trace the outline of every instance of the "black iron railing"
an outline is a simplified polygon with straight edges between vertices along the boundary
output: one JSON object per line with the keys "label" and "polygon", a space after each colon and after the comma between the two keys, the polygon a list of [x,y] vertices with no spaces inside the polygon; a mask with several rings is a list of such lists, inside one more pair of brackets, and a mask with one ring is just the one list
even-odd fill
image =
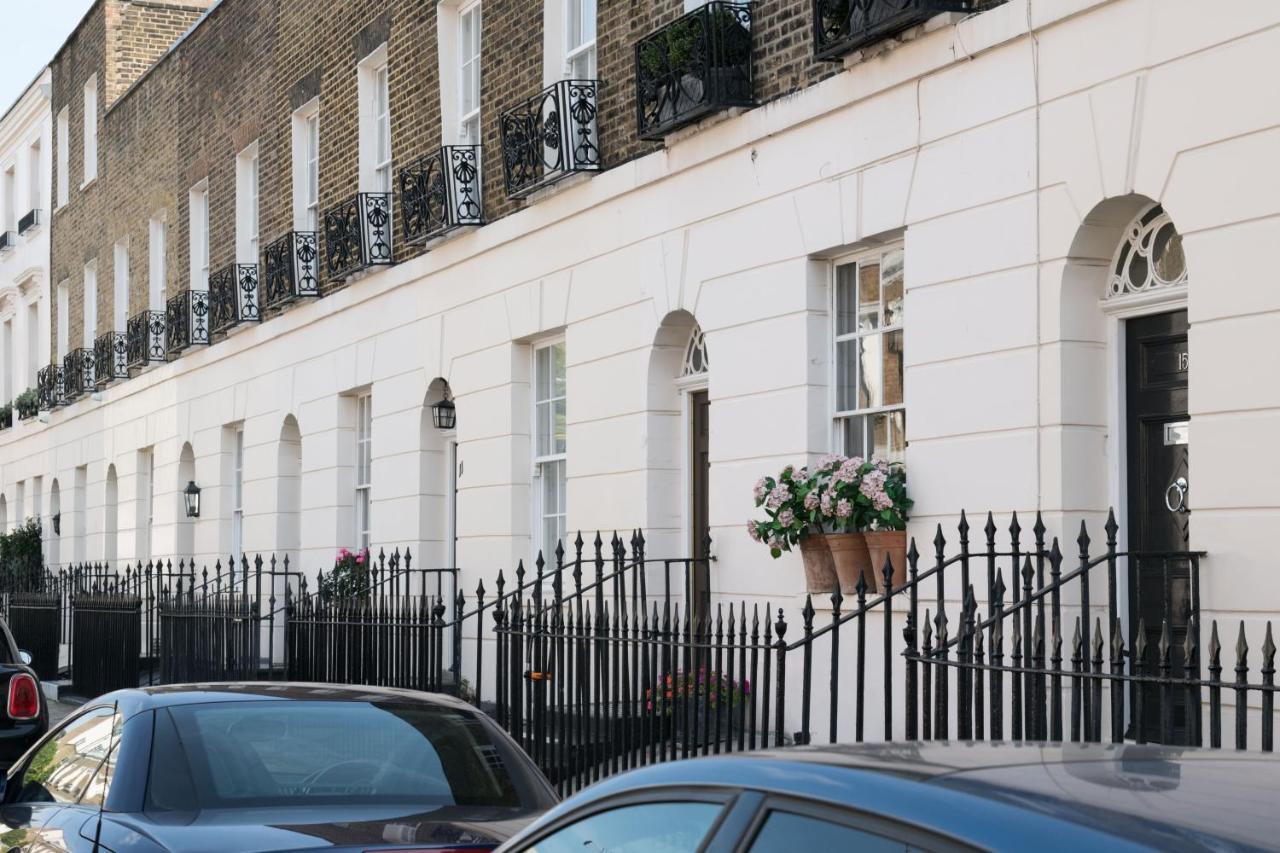
{"label": "black iron railing", "polygon": [[95,373],[96,366],[94,350],[89,348],[77,348],[70,351],[63,359],[64,399],[69,402],[83,395],[92,393],[96,390]]}
{"label": "black iron railing", "polygon": [[167,303],[165,335],[168,355],[172,357],[193,346],[208,345],[211,341],[209,291],[188,290],[171,297]]}
{"label": "black iron railing", "polygon": [[400,170],[398,178],[402,227],[406,241],[415,242],[439,237],[459,227],[483,224],[481,160],[481,145],[445,146]]}
{"label": "black iron railing", "polygon": [[163,363],[167,360],[166,312],[148,310],[135,315],[128,320],[126,331],[127,365],[129,369],[141,369],[150,364]]}
{"label": "black iron railing", "polygon": [[646,36],[637,43],[635,49],[636,94],[638,133],[641,139],[658,140],[673,131],[726,108],[754,106],[754,87],[750,4],[714,0]]}
{"label": "black iron railing", "polygon": [[977,4],[972,0],[813,0],[813,42],[816,59],[837,60],[849,53],[893,36],[909,28],[922,23],[937,14],[950,11],[963,12],[972,11]]}
{"label": "black iron railing", "polygon": [[223,334],[239,324],[261,321],[258,270],[258,265],[254,264],[231,264],[212,273],[209,280],[209,327],[211,335]]}
{"label": "black iron railing", "polygon": [[32,209],[20,218],[18,224],[18,234],[24,234],[32,228],[40,224],[41,220],[41,213],[39,209]]}
{"label": "black iron railing", "polygon": [[326,272],[330,278],[340,279],[371,266],[391,264],[393,260],[392,245],[392,197],[390,193],[358,193],[349,199],[325,211],[324,218],[324,244]]}
{"label": "black iron railing", "polygon": [[94,379],[97,386],[102,387],[114,381],[129,378],[129,366],[127,337],[125,333],[112,331],[102,334],[95,339],[93,351],[94,365]]}
{"label": "black iron railing", "polygon": [[41,411],[49,411],[65,403],[65,395],[63,371],[62,365],[54,363],[39,368],[37,375],[37,388],[38,406]]}
{"label": "black iron railing", "polygon": [[597,95],[601,80],[564,80],[554,84],[535,96],[502,114],[500,124],[506,191],[511,198],[520,198],[577,172],[599,171],[601,167],[600,139],[597,124]]}
{"label": "black iron railing", "polygon": [[0,254],[11,250],[16,246],[17,240],[17,233],[13,231],[0,231]]}
{"label": "black iron railing", "polygon": [[319,296],[319,263],[318,234],[314,232],[291,231],[267,245],[264,250],[264,274],[262,302],[264,309],[277,309],[299,298]]}

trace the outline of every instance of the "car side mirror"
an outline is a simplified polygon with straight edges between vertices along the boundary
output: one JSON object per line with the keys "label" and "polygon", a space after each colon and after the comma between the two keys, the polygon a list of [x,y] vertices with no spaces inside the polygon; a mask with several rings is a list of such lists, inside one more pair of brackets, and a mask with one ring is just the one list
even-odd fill
{"label": "car side mirror", "polygon": [[30,666],[34,660],[32,656],[27,650],[19,650],[19,656],[20,662],[24,665]]}

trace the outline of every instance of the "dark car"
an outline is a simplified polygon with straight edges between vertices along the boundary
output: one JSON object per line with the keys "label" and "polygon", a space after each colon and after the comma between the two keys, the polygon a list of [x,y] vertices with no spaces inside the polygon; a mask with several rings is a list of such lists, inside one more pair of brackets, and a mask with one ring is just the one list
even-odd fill
{"label": "dark car", "polygon": [[835,853],[844,851],[967,850],[1035,851],[1164,850],[1244,850],[1280,848],[1280,760],[1270,754],[1137,745],[937,744],[900,743],[841,747],[808,747],[671,762],[615,776],[569,799],[499,849],[499,853],[578,853],[607,850],[611,853]]}
{"label": "dark car", "polygon": [[31,657],[19,650],[6,621],[0,617],[0,694],[5,700],[4,711],[0,715],[0,771],[6,770],[37,740],[46,732],[48,725],[48,710],[37,675],[30,665]]}
{"label": "dark car", "polygon": [[3,850],[153,852],[172,851],[430,850],[435,851],[489,851],[557,802],[551,787],[515,743],[481,712],[451,697],[403,690],[309,684],[264,683],[173,686],[118,691],[94,700],[48,734],[9,772],[0,801],[0,844]]}

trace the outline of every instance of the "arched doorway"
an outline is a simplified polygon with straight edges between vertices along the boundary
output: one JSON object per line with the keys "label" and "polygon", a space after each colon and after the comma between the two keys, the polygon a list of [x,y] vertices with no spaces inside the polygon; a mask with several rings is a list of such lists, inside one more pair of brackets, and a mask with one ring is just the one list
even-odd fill
{"label": "arched doorway", "polygon": [[195,460],[193,448],[187,441],[182,447],[179,460],[177,482],[173,498],[177,503],[174,510],[177,521],[175,533],[175,561],[182,560],[190,563],[194,555],[194,519],[187,516],[185,504],[184,491],[187,483],[195,481]]}
{"label": "arched doorway", "polygon": [[103,534],[103,549],[102,558],[110,565],[114,565],[117,558],[118,520],[118,482],[115,464],[109,464],[107,468],[104,491]]}
{"label": "arched doorway", "polygon": [[291,414],[286,416],[281,426],[278,443],[277,470],[277,511],[276,556],[282,560],[287,556],[291,563],[297,566],[301,544],[301,498],[302,446],[299,426],[295,417]]}

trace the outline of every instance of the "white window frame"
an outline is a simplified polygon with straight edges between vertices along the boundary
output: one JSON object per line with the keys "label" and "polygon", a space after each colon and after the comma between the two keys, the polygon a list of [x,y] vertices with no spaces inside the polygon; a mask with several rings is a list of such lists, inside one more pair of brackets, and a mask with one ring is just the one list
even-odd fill
{"label": "white window frame", "polygon": [[81,185],[82,189],[94,180],[97,176],[98,147],[97,142],[97,78],[95,73],[85,82],[83,93],[84,112],[83,153],[83,179]]}
{"label": "white window frame", "polygon": [[0,189],[0,194],[3,205],[3,230],[16,232],[18,219],[22,215],[18,212],[17,197],[17,163],[11,160],[4,165],[3,173],[0,177],[1,184]]}
{"label": "white window frame", "polygon": [[82,295],[83,313],[83,347],[92,349],[96,337],[97,315],[97,262],[94,258],[85,264],[83,270],[83,291]]}
{"label": "white window frame", "polygon": [[69,127],[69,108],[65,106],[58,113],[56,121],[56,166],[57,170],[56,193],[57,207],[61,208],[69,202],[69,146],[70,142]]}
{"label": "white window frame", "polygon": [[370,548],[371,544],[371,533],[372,439],[372,395],[369,390],[355,395],[354,503],[353,507],[355,542],[356,549]]}
{"label": "white window frame", "polygon": [[236,219],[235,223],[236,261],[241,264],[257,263],[259,251],[259,203],[260,163],[258,142],[254,141],[237,154],[235,165],[236,183]]}
{"label": "white window frame", "polygon": [[41,310],[38,299],[27,303],[27,309],[24,327],[27,349],[26,355],[27,365],[27,387],[35,388],[37,384],[37,374],[40,366],[41,352],[47,354],[48,350],[47,346],[41,347],[42,327],[40,321]]}
{"label": "white window frame", "polygon": [[392,151],[388,54],[385,42],[362,60],[357,67],[357,83],[359,107],[358,125],[359,185],[362,192],[390,193],[392,189]]}
{"label": "white window frame", "polygon": [[[148,246],[148,303],[151,310],[163,310],[166,302],[167,278],[167,216],[165,211],[158,211],[149,219]],[[128,286],[126,281],[125,298],[128,299]]]}
{"label": "white window frame", "polygon": [[[596,53],[598,10],[597,0],[564,0],[565,5],[564,22],[564,49],[563,72],[565,77],[571,79],[595,79],[597,72],[597,57]],[[578,24],[581,36],[575,45],[572,35],[575,20]],[[580,73],[575,73],[575,66],[585,59],[586,68]],[[588,29],[586,25],[589,20],[590,38],[586,37]]]}
{"label": "white window frame", "polygon": [[244,524],[243,501],[244,485],[243,481],[244,463],[244,425],[235,426],[232,447],[231,535],[231,553],[237,561],[243,554],[243,540]]}
{"label": "white window frame", "polygon": [[[567,428],[563,449],[557,449],[554,443],[554,421],[557,402],[563,403],[567,415],[567,368],[565,342],[563,336],[539,341],[532,347],[530,368],[531,390],[531,454],[533,462],[532,485],[534,515],[533,524],[535,551],[541,551],[546,559],[550,559],[558,540],[567,535]],[[561,367],[565,374],[564,392],[557,396],[553,392],[544,398],[540,398],[539,365],[541,353],[554,350],[557,346],[560,350]],[[548,486],[548,471],[554,471],[555,483],[560,500],[558,510],[548,510],[546,498]],[[558,537],[547,536],[548,522],[557,518]],[[543,452],[541,445],[544,435],[549,443],[548,452]]]}
{"label": "white window frame", "polygon": [[15,395],[13,391],[15,374],[15,325],[12,316],[4,316],[0,341],[0,358],[2,362],[3,375],[0,379],[0,400],[7,403],[12,401]]}
{"label": "white window frame", "polygon": [[145,558],[149,560],[152,555],[154,523],[155,489],[155,459],[154,446],[145,450],[146,473],[145,524],[144,528]]}
{"label": "white window frame", "polygon": [[43,209],[43,172],[42,168],[43,156],[43,147],[38,136],[28,142],[28,179],[27,183],[28,191],[28,200],[27,211]]}
{"label": "white window frame", "polygon": [[[902,241],[896,240],[836,259],[831,263],[830,283],[831,383],[830,410],[832,414],[832,446],[847,455],[871,457],[873,449],[873,428],[863,426],[863,447],[853,448],[844,445],[844,422],[860,418],[870,425],[876,415],[901,412],[903,421],[903,452],[905,456],[906,381],[904,372],[901,402],[889,404],[871,404],[840,409],[840,344],[897,332],[904,335],[905,311],[900,306],[898,322],[893,324],[883,323],[883,310],[878,317],[875,329],[858,330],[859,305],[855,305],[854,332],[839,333],[839,272],[841,268],[856,265],[855,281],[859,281],[862,264],[874,262],[880,265],[881,275],[879,284],[882,292],[884,281],[884,258],[895,253],[904,257]],[[905,307],[905,269],[904,265],[902,300]],[[855,379],[859,374],[855,363],[851,370]],[[899,462],[902,457],[889,457]]]}
{"label": "white window frame", "polygon": [[207,177],[189,189],[188,217],[190,274],[190,290],[208,290],[210,260],[209,255],[209,226],[210,216],[209,181]]}
{"label": "white window frame", "polygon": [[56,351],[58,363],[68,354],[70,343],[70,332],[69,299],[70,283],[69,279],[64,279],[58,283],[56,290],[57,308],[58,313],[57,322],[57,332]]}
{"label": "white window frame", "polygon": [[[457,17],[457,68],[456,72],[457,90],[457,126],[456,139],[459,144],[480,145],[481,121],[481,102],[483,31],[482,2],[476,0],[460,6]],[[471,31],[474,35],[474,45],[463,44],[467,21],[471,20]],[[474,104],[468,106],[465,96],[470,83],[474,83]]]}
{"label": "white window frame", "polygon": [[320,225],[319,196],[319,127],[320,115],[318,96],[295,111],[292,117],[292,173],[294,230],[305,232],[318,232]]}

